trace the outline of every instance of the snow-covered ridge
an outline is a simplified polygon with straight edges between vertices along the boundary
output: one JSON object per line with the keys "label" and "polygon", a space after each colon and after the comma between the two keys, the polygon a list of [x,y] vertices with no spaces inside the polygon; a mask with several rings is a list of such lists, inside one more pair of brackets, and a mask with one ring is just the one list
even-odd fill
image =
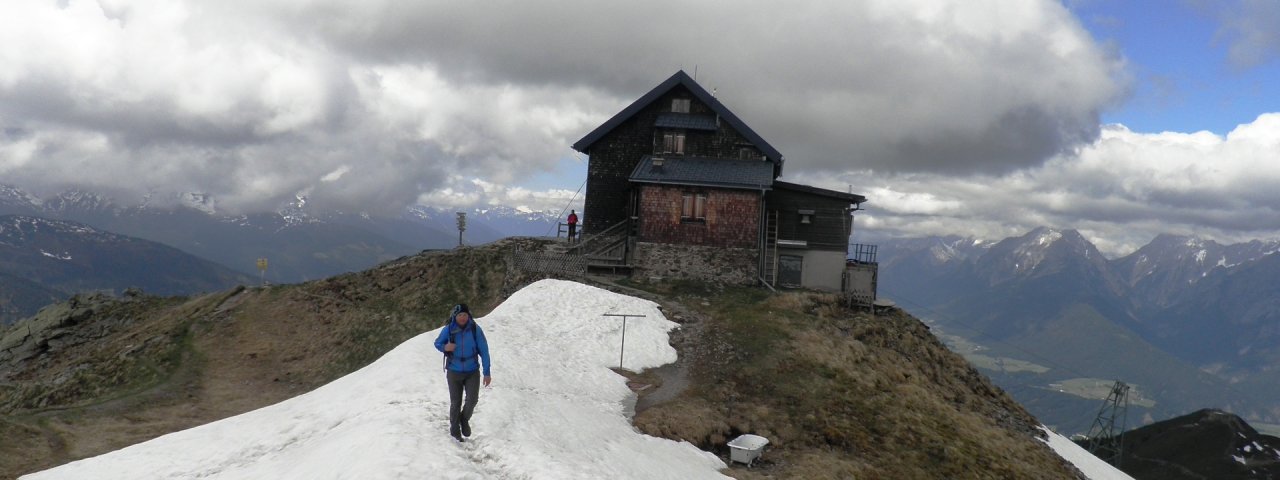
{"label": "snow-covered ridge", "polygon": [[[29,480],[70,479],[200,478],[205,479],[406,479],[437,478],[460,479],[660,478],[682,479],[721,478],[722,460],[689,444],[639,434],[628,420],[626,402],[633,396],[622,378],[608,369],[617,365],[622,323],[602,315],[609,313],[643,314],[628,321],[624,367],[633,371],[673,362],[676,354],[666,335],[677,325],[665,319],[655,303],[572,282],[545,279],[520,290],[478,323],[485,329],[494,362],[492,387],[483,389],[472,425],[476,435],[460,445],[447,436],[447,389],[443,381],[441,357],[433,344],[439,329],[413,337],[368,366],[303,395],[255,411],[164,436],[119,450],[22,477]],[[1046,444],[1094,480],[1130,479],[1046,428]]]}
{"label": "snow-covered ridge", "polygon": [[11,203],[29,205],[35,207],[39,206],[44,202],[28,192],[9,185],[0,184],[0,201],[7,201]]}
{"label": "snow-covered ridge", "polygon": [[120,450],[22,477],[26,479],[244,478],[297,479],[544,478],[727,478],[717,472],[725,466],[718,458],[687,443],[640,435],[628,420],[626,402],[633,395],[621,377],[608,369],[618,365],[622,323],[602,314],[625,313],[645,316],[628,320],[624,367],[633,370],[659,366],[677,359],[666,334],[677,326],[664,318],[655,303],[572,282],[545,279],[518,291],[486,317],[476,319],[487,335],[493,359],[493,386],[482,389],[473,422],[474,438],[458,445],[446,434],[448,397],[439,353],[433,345],[438,329],[410,339],[368,366],[306,394],[255,411],[161,437]]}

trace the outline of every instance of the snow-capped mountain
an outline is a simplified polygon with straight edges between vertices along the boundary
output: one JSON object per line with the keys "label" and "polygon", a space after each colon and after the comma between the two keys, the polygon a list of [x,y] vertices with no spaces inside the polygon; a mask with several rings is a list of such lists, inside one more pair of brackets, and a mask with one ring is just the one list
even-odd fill
{"label": "snow-capped mountain", "polygon": [[33,214],[37,212],[43,202],[39,199],[27,192],[12,186],[0,184],[0,208],[10,213]]}
{"label": "snow-capped mountain", "polygon": [[[439,248],[452,245],[446,233],[426,228],[411,230],[402,237],[390,237],[386,234],[405,229],[387,228],[380,230],[377,219],[357,224],[333,220],[312,211],[305,197],[299,196],[275,212],[231,216],[219,214],[216,198],[206,194],[190,193],[168,197],[148,196],[136,205],[126,207],[106,196],[82,190],[71,190],[41,201],[13,186],[0,191],[0,214],[20,214],[75,221],[103,230],[163,243],[246,273],[258,274],[255,266],[257,258],[267,258],[270,264],[265,278],[274,282],[294,282],[358,270],[426,248]],[[389,219],[386,223],[394,223],[399,219]]]}
{"label": "snow-capped mountain", "polygon": [[975,262],[975,274],[985,280],[989,286],[1015,279],[1035,277],[1056,273],[1068,268],[1081,268],[1088,271],[1083,274],[1095,276],[1106,283],[1106,287],[1119,292],[1119,281],[1111,271],[1108,261],[1094,245],[1074,230],[1062,230],[1040,227],[1020,237],[1005,239],[994,245]]}
{"label": "snow-capped mountain", "polygon": [[967,286],[953,282],[951,278],[958,270],[971,268],[973,262],[990,249],[995,242],[960,236],[947,236],[909,239],[891,239],[878,244],[878,261],[883,272],[893,272],[893,275],[882,275],[879,280],[882,289],[887,292],[908,291],[918,293],[913,300],[929,306],[941,298],[950,298],[955,290]]}
{"label": "snow-capped mountain", "polygon": [[40,205],[42,211],[56,214],[67,217],[76,217],[118,213],[121,209],[111,199],[96,193],[78,189],[73,189],[61,193],[52,198],[45,201]]}
{"label": "snow-capped mountain", "polygon": [[421,206],[409,207],[409,215],[435,225],[440,228],[456,232],[457,213],[460,211],[466,214],[467,227],[466,236],[475,243],[486,243],[490,241],[511,236],[530,236],[539,237],[556,235],[557,224],[564,221],[559,211],[538,210],[500,206],[459,210]]}
{"label": "snow-capped mountain", "polygon": [[[1272,410],[1280,407],[1280,371],[1273,367],[1280,358],[1280,332],[1273,327],[1280,318],[1280,293],[1273,286],[1280,283],[1280,256],[1271,255],[1277,242],[1252,242],[1228,246],[1184,237],[1163,236],[1131,255],[1115,260],[1106,260],[1090,242],[1075,231],[1040,228],[1021,236],[1004,239],[980,255],[952,255],[944,248],[903,249],[887,244],[881,246],[880,294],[906,305],[925,304],[940,326],[986,346],[1003,348],[1004,354],[1051,368],[1043,374],[1022,373],[996,377],[1039,417],[1064,428],[1096,412],[1097,405],[1045,388],[1027,388],[1028,379],[1042,377],[1041,386],[1070,377],[1118,378],[1150,387],[1155,407],[1133,407],[1161,418],[1209,405],[1257,413],[1263,422],[1280,420]],[[933,245],[956,243],[954,239],[933,239]],[[906,258],[891,253],[911,251]]]}
{"label": "snow-capped mountain", "polygon": [[1249,242],[1224,246],[1214,241],[1185,236],[1159,235],[1149,243],[1129,255],[1115,260],[1113,264],[1117,272],[1133,290],[1133,294],[1158,307],[1166,307],[1188,288],[1199,282],[1216,270],[1228,270],[1240,265],[1258,260],[1280,249],[1280,242],[1274,241],[1263,242],[1256,240]]}

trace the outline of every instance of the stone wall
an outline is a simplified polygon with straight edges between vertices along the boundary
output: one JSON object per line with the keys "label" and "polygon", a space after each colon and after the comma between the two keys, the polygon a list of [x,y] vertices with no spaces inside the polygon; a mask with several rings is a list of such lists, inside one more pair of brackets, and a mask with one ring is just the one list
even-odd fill
{"label": "stone wall", "polygon": [[640,278],[659,277],[667,279],[683,279],[720,282],[732,284],[750,285],[758,283],[757,250],[753,248],[733,248],[687,245],[677,245],[642,242],[638,242],[633,259],[634,275]]}

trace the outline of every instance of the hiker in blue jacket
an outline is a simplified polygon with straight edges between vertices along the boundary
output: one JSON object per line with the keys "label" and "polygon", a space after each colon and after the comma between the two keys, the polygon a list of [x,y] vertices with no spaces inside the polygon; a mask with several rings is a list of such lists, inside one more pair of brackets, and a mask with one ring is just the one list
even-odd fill
{"label": "hiker in blue jacket", "polygon": [[[435,342],[435,347],[445,354],[445,368],[450,397],[450,435],[459,442],[471,435],[470,420],[478,399],[478,393],[481,380],[480,370],[483,363],[483,385],[488,387],[491,381],[488,345],[483,330],[472,320],[468,307],[464,304],[458,304],[453,308],[449,322],[442,330]],[[463,398],[464,389],[466,394],[466,400],[464,405]]]}

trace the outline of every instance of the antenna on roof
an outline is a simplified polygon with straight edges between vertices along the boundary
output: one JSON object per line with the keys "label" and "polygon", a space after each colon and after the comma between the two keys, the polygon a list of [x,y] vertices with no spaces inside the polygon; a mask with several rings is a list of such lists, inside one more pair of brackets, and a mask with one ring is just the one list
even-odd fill
{"label": "antenna on roof", "polygon": [[698,71],[698,66],[699,65],[695,64],[695,70],[693,78],[696,83]]}

